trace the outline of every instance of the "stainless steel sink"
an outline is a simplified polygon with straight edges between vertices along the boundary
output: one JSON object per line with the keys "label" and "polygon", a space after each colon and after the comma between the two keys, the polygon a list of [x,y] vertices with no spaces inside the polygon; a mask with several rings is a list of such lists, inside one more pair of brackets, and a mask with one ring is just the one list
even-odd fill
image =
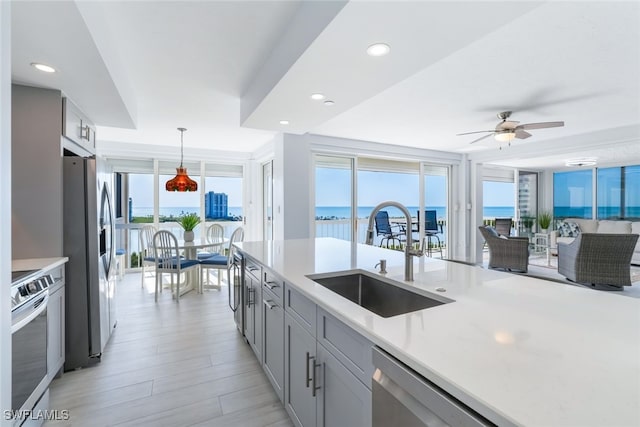
{"label": "stainless steel sink", "polygon": [[428,297],[408,290],[401,287],[393,281],[365,271],[358,270],[345,272],[317,274],[306,276],[310,279],[332,291],[374,313],[386,318],[415,311],[437,306],[454,301],[440,296]]}

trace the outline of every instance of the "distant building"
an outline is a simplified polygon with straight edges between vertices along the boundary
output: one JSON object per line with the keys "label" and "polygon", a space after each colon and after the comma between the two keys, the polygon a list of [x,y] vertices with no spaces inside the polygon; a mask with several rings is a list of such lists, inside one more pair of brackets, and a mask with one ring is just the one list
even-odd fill
{"label": "distant building", "polygon": [[210,191],[205,194],[205,218],[228,218],[228,197],[226,193],[217,193]]}

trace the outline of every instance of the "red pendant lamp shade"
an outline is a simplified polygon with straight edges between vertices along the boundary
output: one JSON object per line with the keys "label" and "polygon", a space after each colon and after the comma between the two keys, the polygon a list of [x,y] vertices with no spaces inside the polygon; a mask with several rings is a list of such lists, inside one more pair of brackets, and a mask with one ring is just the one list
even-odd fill
{"label": "red pendant lamp shade", "polygon": [[175,191],[182,192],[193,191],[197,191],[198,186],[197,182],[191,179],[187,174],[187,169],[183,167],[183,133],[188,129],[182,128],[177,128],[181,133],[181,161],[180,166],[176,168],[177,172],[176,176],[166,182],[165,187],[167,191]]}

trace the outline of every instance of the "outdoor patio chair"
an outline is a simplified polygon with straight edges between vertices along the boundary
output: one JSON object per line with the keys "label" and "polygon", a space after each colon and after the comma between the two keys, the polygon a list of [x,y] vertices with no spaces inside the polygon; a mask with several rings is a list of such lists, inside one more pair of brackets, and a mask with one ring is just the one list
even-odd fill
{"label": "outdoor patio chair", "polygon": [[383,236],[380,242],[380,248],[386,240],[386,247],[389,248],[389,241],[397,241],[399,246],[402,247],[402,242],[406,242],[406,228],[401,226],[400,224],[391,224],[389,221],[388,211],[379,211],[374,218],[375,222],[376,236]]}
{"label": "outdoor patio chair", "polygon": [[[425,229],[424,227],[425,235],[426,245],[423,246],[426,248],[426,254],[431,258],[433,250],[432,239],[434,237],[437,241],[437,250],[439,250],[442,259],[443,256],[441,241],[438,234],[443,234],[442,225],[437,222],[437,210],[425,210]],[[418,224],[420,222],[420,211],[417,211]]]}
{"label": "outdoor patio chair", "polygon": [[486,242],[489,248],[489,268],[502,268],[510,271],[513,270],[524,272],[528,272],[529,244],[529,239],[526,237],[515,237],[499,236],[497,232],[493,227],[487,226],[478,226],[479,230]]}

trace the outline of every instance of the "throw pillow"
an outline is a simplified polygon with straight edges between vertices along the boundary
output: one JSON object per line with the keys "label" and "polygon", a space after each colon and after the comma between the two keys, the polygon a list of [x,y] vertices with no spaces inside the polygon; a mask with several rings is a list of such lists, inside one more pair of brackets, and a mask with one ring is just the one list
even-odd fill
{"label": "throw pillow", "polygon": [[580,228],[577,223],[573,222],[562,222],[560,226],[559,231],[560,237],[570,237],[574,238],[578,236],[580,233]]}
{"label": "throw pillow", "polygon": [[502,235],[497,236],[501,239],[508,240],[508,237],[503,235]]}
{"label": "throw pillow", "polygon": [[486,226],[485,228],[488,233],[493,236],[498,237],[498,234],[494,227]]}

